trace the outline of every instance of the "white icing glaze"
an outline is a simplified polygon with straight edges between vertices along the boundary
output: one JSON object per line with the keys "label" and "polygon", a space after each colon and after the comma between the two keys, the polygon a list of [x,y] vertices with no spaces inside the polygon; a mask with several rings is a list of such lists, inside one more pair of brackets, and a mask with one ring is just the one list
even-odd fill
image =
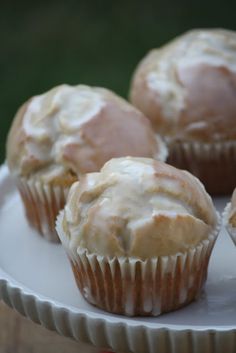
{"label": "white icing glaze", "polygon": [[162,106],[162,110],[163,114],[171,123],[175,123],[178,118],[180,112],[184,107],[184,90],[180,86],[175,80],[171,80],[171,77],[169,64],[164,61],[159,63],[155,69],[158,72],[152,71],[147,74],[146,80],[147,82],[147,86],[153,91],[158,93],[158,96]]}
{"label": "white icing glaze", "polygon": [[[205,136],[207,130],[207,135],[214,141],[231,139],[232,134],[236,134],[236,128],[231,124],[236,114],[235,94],[236,76],[236,32],[224,30],[193,30],[177,38],[159,49],[154,49],[142,60],[135,73],[131,88],[131,102],[150,118],[155,128],[170,139],[198,139],[200,135],[203,140],[210,138]],[[205,71],[209,76],[204,82]],[[221,87],[212,90],[213,85]],[[199,78],[202,74],[203,79],[201,84]],[[219,100],[223,100],[221,106]]]}
{"label": "white icing glaze", "polygon": [[41,140],[46,135],[52,135],[55,130],[58,130],[58,136],[61,132],[66,133],[74,133],[79,130],[82,124],[86,122],[99,113],[104,106],[105,103],[101,95],[93,91],[90,87],[81,85],[73,87],[67,85],[63,85],[52,90],[48,93],[42,94],[44,95],[34,97],[29,104],[23,120],[23,127],[28,135],[32,136]]}
{"label": "white icing glaze", "polygon": [[[22,176],[33,176],[39,178],[44,182],[50,182],[53,178],[64,176],[68,170],[78,175],[93,171],[98,171],[109,158],[129,155],[149,157],[165,160],[167,155],[166,147],[159,137],[154,133],[148,121],[143,114],[123,99],[105,89],[81,85],[75,86],[61,85],[39,96],[33,97],[25,106],[25,110],[16,116],[17,121],[23,118],[17,131],[10,131],[7,146],[7,156],[9,167],[14,174]],[[17,139],[18,130],[20,134]]]}
{"label": "white icing glaze", "polygon": [[[187,49],[185,54],[180,58],[178,58],[179,64],[184,66],[196,64],[202,62],[215,66],[225,66],[236,72],[236,63],[235,59],[236,47],[236,34],[232,31],[220,30],[206,31],[200,30],[190,32],[189,41],[187,44]],[[182,49],[185,49],[184,45]]]}
{"label": "white icing glaze", "polygon": [[151,159],[126,157],[111,160],[105,164],[100,173],[90,173],[79,182],[72,186],[65,209],[64,216],[65,234],[68,238],[68,244],[69,252],[76,253],[76,249],[83,248],[87,249],[92,253],[100,255],[121,256],[130,256],[146,258],[148,253],[151,256],[168,255],[183,251],[206,238],[216,223],[216,214],[212,201],[196,178],[191,175],[160,162],[155,162]]}

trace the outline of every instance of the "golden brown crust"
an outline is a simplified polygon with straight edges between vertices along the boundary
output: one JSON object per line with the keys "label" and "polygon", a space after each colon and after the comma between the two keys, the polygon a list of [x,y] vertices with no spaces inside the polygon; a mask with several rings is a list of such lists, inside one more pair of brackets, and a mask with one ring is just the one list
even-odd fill
{"label": "golden brown crust", "polygon": [[[179,79],[184,88],[187,93],[186,105],[179,118],[179,128],[186,131],[186,138],[201,141],[211,141],[216,135],[216,140],[235,140],[236,136],[235,118],[236,114],[236,73],[232,72],[228,67],[222,66],[215,67],[208,64],[196,64],[190,67],[180,69],[178,73]],[[192,125],[200,122],[209,122],[197,128]],[[189,123],[191,120],[192,128]]]}
{"label": "golden brown crust", "polygon": [[156,137],[151,128],[148,120],[144,118],[142,114],[137,114],[134,120],[132,116],[128,117],[122,109],[117,109],[117,106],[112,102],[108,102],[101,113],[81,126],[81,135],[85,143],[82,146],[79,140],[77,144],[68,144],[64,151],[64,159],[70,164],[79,165],[80,174],[99,171],[106,161],[116,157],[124,156],[128,153],[135,157],[148,157],[158,155],[157,148],[157,142]]}
{"label": "golden brown crust", "polygon": [[136,70],[132,81],[130,94],[131,102],[149,117],[154,127],[164,135],[171,140],[198,141],[206,142],[217,141],[227,141],[236,139],[236,126],[235,122],[236,110],[236,32],[220,30],[194,30],[183,35],[159,49],[153,50],[141,61]]}
{"label": "golden brown crust", "polygon": [[[200,241],[206,239],[211,231],[211,227],[206,225],[205,223],[188,214],[178,214],[175,218],[165,214],[160,214],[154,216],[150,223],[146,223],[144,227],[140,227],[133,235],[134,240],[132,244],[132,256],[136,257],[140,257],[140,253],[144,259],[146,258],[155,257],[157,253],[158,256],[173,255],[177,253],[183,253],[189,250],[189,246],[194,247],[199,244]],[[146,236],[152,232],[152,236],[148,239],[148,247]]]}
{"label": "golden brown crust", "polygon": [[8,136],[7,145],[7,163],[12,173],[18,177],[36,178],[49,183],[70,184],[71,174],[79,176],[84,173],[98,171],[109,158],[129,155],[136,156],[150,157],[164,160],[166,156],[166,149],[165,145],[152,129],[148,119],[140,112],[123,99],[108,90],[80,85],[76,86],[62,85],[55,88],[42,95],[34,97],[23,105],[17,113]]}
{"label": "golden brown crust", "polygon": [[74,182],[78,181],[78,177],[72,171],[68,170],[66,174],[55,177],[49,184],[50,184],[54,186],[65,187],[70,187]]}
{"label": "golden brown crust", "polygon": [[214,225],[216,220],[214,212],[212,212],[212,201],[207,194],[205,189],[198,179],[186,171],[181,170],[160,162],[154,160],[154,166],[156,171],[155,175],[158,179],[161,178],[168,179],[176,182],[178,187],[169,190],[165,186],[165,192],[171,194],[190,205],[194,212],[195,216],[203,220],[207,224]]}
{"label": "golden brown crust", "polygon": [[66,224],[64,231],[70,242],[70,246],[76,254],[77,248],[84,248],[93,253],[111,256],[129,256],[138,257],[143,259],[158,256],[175,254],[179,252],[184,252],[207,238],[216,225],[217,218],[213,203],[198,180],[187,172],[179,170],[164,163],[150,159],[125,157],[111,160],[105,164],[100,173],[90,173],[83,177],[79,182],[74,184],[71,189],[65,209],[64,224]]}

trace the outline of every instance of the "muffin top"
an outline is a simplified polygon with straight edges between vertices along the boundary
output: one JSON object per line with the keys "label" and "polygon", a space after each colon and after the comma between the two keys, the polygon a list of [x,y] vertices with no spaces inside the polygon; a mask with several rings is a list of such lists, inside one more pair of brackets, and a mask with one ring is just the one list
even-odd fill
{"label": "muffin top", "polygon": [[68,176],[77,176],[89,172],[99,171],[105,162],[113,157],[128,156],[126,155],[166,159],[166,149],[160,138],[155,135],[147,118],[127,102],[110,91],[102,88],[94,88],[83,85],[73,86],[61,85],[41,95],[33,97],[22,106],[17,113],[8,136],[7,145],[7,162],[11,172],[17,176],[29,178],[36,177],[48,182],[52,182]]}
{"label": "muffin top", "polygon": [[169,140],[178,140],[211,142],[235,140],[236,134],[236,32],[218,29],[207,30],[192,30],[172,41],[159,49],[152,50],[141,62],[137,68],[132,81],[130,94],[131,102],[149,117],[155,128]]}
{"label": "muffin top", "polygon": [[230,210],[229,209],[229,214],[228,221],[231,227],[236,228],[236,189],[235,189],[232,196]]}
{"label": "muffin top", "polygon": [[186,171],[179,170],[162,162],[147,158],[137,158],[128,157],[113,159],[106,163],[100,172],[85,175],[71,187],[62,222],[62,232],[58,232],[62,241],[70,253],[75,254],[80,249],[87,249],[91,253],[112,257],[117,256],[129,256],[144,259],[164,255],[170,255],[185,251],[194,246],[206,238],[216,225],[217,217],[212,201],[200,181]]}

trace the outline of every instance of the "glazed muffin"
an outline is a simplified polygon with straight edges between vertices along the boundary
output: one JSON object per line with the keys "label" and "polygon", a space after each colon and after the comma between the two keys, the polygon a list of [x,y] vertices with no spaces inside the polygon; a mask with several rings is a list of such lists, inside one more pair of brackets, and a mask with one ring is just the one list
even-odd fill
{"label": "glazed muffin", "polygon": [[89,173],[72,186],[65,208],[60,214],[57,221],[57,231],[70,260],[76,281],[83,296],[90,303],[110,312],[132,316],[137,315],[154,316],[177,309],[189,303],[198,297],[206,278],[209,258],[219,230],[218,218],[211,199],[200,182],[188,172],[179,170],[165,163],[146,158],[135,158],[128,157],[109,160],[99,173]]}
{"label": "glazed muffin", "polygon": [[232,192],[236,184],[236,176],[235,172],[236,166],[236,32],[218,29],[208,30],[192,30],[174,40],[161,48],[152,50],[139,64],[134,74],[131,86],[130,97],[132,103],[142,111],[150,120],[155,128],[164,136],[169,146],[169,163],[183,169],[187,169],[197,176],[204,184],[209,192],[213,194],[224,194]]}
{"label": "glazed muffin", "polygon": [[166,149],[164,144],[161,140],[153,131],[149,122],[142,113],[127,102],[110,91],[102,88],[94,88],[82,85],[74,86],[63,85],[56,87],[44,94],[34,97],[25,103],[18,111],[12,125],[7,142],[7,163],[11,173],[15,179],[25,207],[26,215],[30,225],[46,238],[52,241],[59,241],[55,229],[55,220],[58,213],[64,206],[69,187],[84,173],[99,171],[105,162],[113,157],[128,156],[126,155],[149,157],[160,159],[166,159]]}
{"label": "glazed muffin", "polygon": [[236,189],[235,189],[232,196],[231,201],[232,202],[228,203],[224,211],[223,216],[224,224],[235,245],[236,245]]}

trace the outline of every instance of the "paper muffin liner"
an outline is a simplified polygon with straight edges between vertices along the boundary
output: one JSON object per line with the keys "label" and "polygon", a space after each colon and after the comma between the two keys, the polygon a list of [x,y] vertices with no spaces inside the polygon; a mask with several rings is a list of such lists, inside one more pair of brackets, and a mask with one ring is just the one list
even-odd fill
{"label": "paper muffin liner", "polygon": [[218,222],[217,226],[207,239],[198,244],[195,248],[190,248],[187,252],[169,256],[162,256],[148,259],[144,261],[136,258],[120,257],[111,258],[94,254],[90,254],[86,249],[78,249],[76,253],[69,247],[69,238],[63,233],[62,222],[64,212],[62,211],[58,217],[57,222],[57,230],[62,243],[70,260],[75,279],[79,289],[85,299],[90,303],[108,312],[130,316],[157,316],[162,313],[172,311],[186,305],[196,299],[199,295],[207,277],[208,262],[216,239],[220,229],[220,217],[218,217]]}
{"label": "paper muffin liner", "polygon": [[229,202],[226,206],[222,214],[223,224],[227,230],[227,231],[235,245],[236,247],[236,228],[232,226],[229,222],[229,215],[231,207],[231,202]]}
{"label": "paper muffin liner", "polygon": [[49,184],[44,184],[39,181],[34,181],[21,178],[16,181],[23,203],[25,211],[26,217],[30,226],[38,231],[39,234],[44,238],[49,241],[57,243],[60,242],[55,228],[55,224],[56,218],[60,210],[64,207],[69,190],[69,187],[54,186]]}
{"label": "paper muffin liner", "polygon": [[227,142],[208,143],[188,142],[179,142],[169,143],[169,154],[168,163],[169,163],[179,168],[188,170],[202,181],[207,190],[211,194],[230,194],[234,190],[236,183],[236,175],[235,171],[236,167],[236,141],[231,141]]}

